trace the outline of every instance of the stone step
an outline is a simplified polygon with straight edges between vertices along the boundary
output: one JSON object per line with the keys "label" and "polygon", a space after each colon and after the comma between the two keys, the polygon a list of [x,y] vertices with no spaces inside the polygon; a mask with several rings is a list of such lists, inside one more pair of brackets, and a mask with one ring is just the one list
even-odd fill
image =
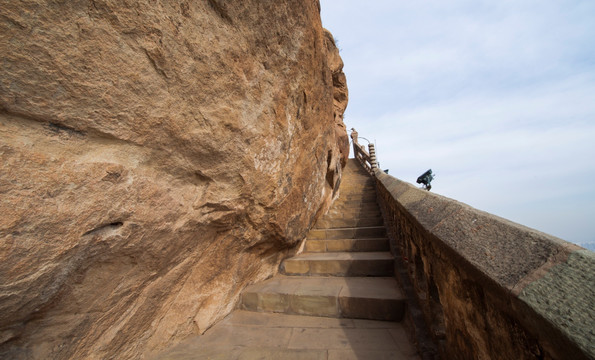
{"label": "stone step", "polygon": [[374,209],[378,207],[378,203],[374,201],[349,200],[343,201],[338,200],[333,203],[332,208],[335,209],[345,208],[362,209]]}
{"label": "stone step", "polygon": [[[336,219],[355,218],[359,219],[370,218],[382,218],[380,210],[362,211],[358,209],[345,213],[345,209],[337,209],[335,210],[331,210],[326,214],[322,216],[321,220]],[[349,216],[344,216],[346,213]]]}
{"label": "stone step", "polygon": [[370,200],[375,200],[376,198],[376,194],[374,194],[374,193],[370,195],[359,193],[348,193],[346,194],[342,192],[339,196],[335,201],[336,203],[336,201],[353,200],[363,199]]}
{"label": "stone step", "polygon": [[359,190],[363,188],[367,190],[370,189],[374,190],[376,189],[376,185],[374,181],[375,180],[355,181],[341,180],[341,184],[340,188],[341,192],[355,189]]}
{"label": "stone step", "polygon": [[339,199],[352,199],[367,198],[374,199],[376,198],[376,194],[375,190],[370,190],[368,191],[361,191],[349,193],[341,192],[340,196],[339,194]]}
{"label": "stone step", "polygon": [[357,211],[355,210],[364,211],[371,211],[380,210],[380,208],[377,203],[373,202],[375,203],[369,202],[371,203],[356,204],[358,203],[348,204],[344,204],[340,203],[334,204],[333,205],[329,211],[334,210],[345,211],[343,210]]}
{"label": "stone step", "polygon": [[348,277],[344,278],[332,277],[298,277],[276,276],[261,283],[249,286],[243,291],[240,308],[246,310],[264,312],[270,312],[316,316],[394,321],[402,320],[405,309],[405,299],[394,278]]}
{"label": "stone step", "polygon": [[342,179],[342,183],[344,182],[348,183],[365,182],[370,184],[374,184],[376,180],[369,175],[359,174],[351,172],[344,172],[343,175]]}
{"label": "stone step", "polygon": [[360,196],[364,195],[373,194],[375,195],[376,191],[375,188],[366,186],[362,187],[363,186],[355,186],[351,188],[349,187],[343,187],[343,184],[341,184],[340,192],[339,194],[339,198],[342,198],[346,196]]}
{"label": "stone step", "polygon": [[376,199],[353,199],[349,200],[345,199],[338,199],[333,203],[332,207],[350,207],[363,206],[372,205],[377,206],[377,202]]}
{"label": "stone step", "polygon": [[339,205],[362,203],[377,203],[377,199],[375,195],[373,196],[368,198],[356,197],[344,198],[346,197],[341,197],[337,199],[333,202],[332,207]]}
{"label": "stone step", "polygon": [[362,183],[373,184],[375,183],[375,179],[373,178],[369,175],[365,174],[361,174],[350,172],[346,172],[342,178],[342,183],[344,182],[348,184]]}
{"label": "stone step", "polygon": [[325,253],[303,253],[291,258],[284,260],[281,266],[281,273],[288,275],[329,276],[392,276],[394,273],[394,260],[390,252],[327,252]]}
{"label": "stone step", "polygon": [[363,186],[343,187],[343,184],[341,184],[341,188],[339,190],[339,198],[342,198],[346,196],[360,196],[368,194],[374,194],[376,193],[376,189],[372,187],[367,186]]}
{"label": "stone step", "polygon": [[376,239],[347,239],[325,240],[307,240],[305,244],[304,251],[309,252],[382,252],[389,251],[389,242],[387,238],[378,238]]}
{"label": "stone step", "polygon": [[356,178],[364,178],[373,179],[371,175],[358,164],[358,167],[350,167],[349,165],[344,168],[344,173],[350,174],[349,179]]}
{"label": "stone step", "polygon": [[285,360],[345,360],[364,359],[419,360],[416,346],[408,339],[408,330],[404,322],[399,322],[292,315],[276,313],[262,313],[235,309],[231,314],[201,335],[191,335],[182,342],[159,352],[149,360],[187,360],[191,359],[244,360],[252,359]]}
{"label": "stone step", "polygon": [[367,194],[372,193],[370,194],[375,194],[376,191],[374,187],[368,186],[363,186],[343,187],[342,183],[341,186],[339,196],[341,198],[345,196],[353,196]]}
{"label": "stone step", "polygon": [[330,217],[324,217],[316,222],[314,229],[336,228],[357,227],[362,227],[379,226],[383,225],[383,219],[379,216],[372,217],[358,218],[353,217],[347,218],[336,216]]}
{"label": "stone step", "polygon": [[372,226],[370,227],[337,228],[335,229],[314,229],[310,230],[307,236],[307,239],[345,239],[368,238],[377,238],[386,236],[386,230],[384,226]]}
{"label": "stone step", "polygon": [[343,173],[347,174],[346,178],[352,179],[356,178],[357,179],[367,179],[374,180],[372,176],[364,170],[365,171],[360,171],[359,169],[355,171],[351,169],[345,169],[348,170]]}
{"label": "stone step", "polygon": [[376,200],[349,200],[345,201],[336,201],[331,208],[336,209],[347,209],[351,208],[352,209],[373,210],[378,208],[378,203],[376,203]]}
{"label": "stone step", "polygon": [[361,218],[378,217],[382,216],[379,208],[372,210],[352,209],[348,209],[342,208],[344,209],[330,209],[324,217],[338,217],[347,218],[354,217]]}
{"label": "stone step", "polygon": [[344,172],[348,173],[353,176],[372,178],[372,176],[358,164],[355,165],[357,166],[350,166],[350,164],[346,164],[348,165],[344,168]]}
{"label": "stone step", "polygon": [[340,186],[341,192],[345,189],[355,189],[370,188],[375,189],[375,181],[372,179],[367,179],[363,180],[342,180]]}
{"label": "stone step", "polygon": [[349,206],[336,206],[331,209],[327,214],[342,213],[346,213],[353,214],[352,216],[362,215],[369,214],[380,214],[380,207],[376,204],[367,204],[369,205]]}
{"label": "stone step", "polygon": [[339,195],[335,202],[352,201],[376,201],[376,194],[374,193],[368,193],[364,194],[351,194],[347,195],[343,194]]}
{"label": "stone step", "polygon": [[346,214],[350,217],[356,217],[360,218],[367,217],[373,217],[380,216],[381,212],[380,213],[380,208],[376,206],[371,208],[336,208],[331,210],[326,214],[329,215],[342,214]]}

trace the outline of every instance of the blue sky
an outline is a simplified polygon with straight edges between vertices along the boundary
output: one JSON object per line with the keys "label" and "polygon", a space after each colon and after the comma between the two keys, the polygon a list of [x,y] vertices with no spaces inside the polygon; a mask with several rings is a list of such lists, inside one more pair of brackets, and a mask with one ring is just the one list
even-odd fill
{"label": "blue sky", "polygon": [[432,185],[432,191],[466,203],[477,208],[579,244],[595,242],[595,1],[481,1],[321,0],[322,22],[336,37],[344,61],[350,95],[345,121],[348,128],[355,127],[361,136],[375,142],[381,167],[397,178],[413,183],[419,175],[430,167],[437,176]]}

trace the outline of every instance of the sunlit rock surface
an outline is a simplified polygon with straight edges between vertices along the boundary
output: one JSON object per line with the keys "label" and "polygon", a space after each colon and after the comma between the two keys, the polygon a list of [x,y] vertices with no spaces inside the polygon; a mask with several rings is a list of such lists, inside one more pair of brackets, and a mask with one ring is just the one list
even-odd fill
{"label": "sunlit rock surface", "polygon": [[69,2],[0,0],[0,315],[0,358],[140,358],[193,333],[201,333],[231,310],[243,286],[274,274],[282,257],[303,238],[310,224],[328,207],[340,179],[342,159],[347,157],[348,143],[342,118],[348,96],[338,51],[321,26],[318,1],[122,1],[93,0]]}

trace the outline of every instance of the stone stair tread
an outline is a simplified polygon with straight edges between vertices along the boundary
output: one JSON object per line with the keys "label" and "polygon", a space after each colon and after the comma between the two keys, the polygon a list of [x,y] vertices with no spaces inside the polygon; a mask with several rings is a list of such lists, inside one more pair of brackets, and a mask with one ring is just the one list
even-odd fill
{"label": "stone stair tread", "polygon": [[378,203],[377,203],[376,199],[352,199],[348,200],[336,200],[332,205],[330,209],[336,208],[355,207],[374,207],[374,206],[378,207]]}
{"label": "stone stair tread", "polygon": [[335,210],[352,211],[350,212],[358,211],[362,213],[371,212],[378,212],[379,208],[377,204],[373,203],[363,204],[359,203],[361,204],[342,204],[334,206],[333,209]]}
{"label": "stone stair tread", "polygon": [[341,213],[334,212],[327,214],[322,220],[326,221],[336,219],[348,219],[351,217],[357,219],[355,220],[368,219],[382,219],[379,212],[377,212],[373,214],[368,214],[364,213],[364,214],[351,215],[347,213]]}
{"label": "stone stair tread", "polygon": [[152,359],[217,359],[221,360],[254,359],[323,360],[376,359],[419,360],[415,346],[408,338],[406,325],[402,323],[383,321],[317,317],[313,316],[253,312],[235,309],[231,314],[201,335],[191,335],[179,344],[160,351]]}
{"label": "stone stair tread", "polygon": [[356,212],[361,214],[372,213],[380,213],[380,208],[377,206],[373,208],[365,209],[360,206],[346,206],[340,205],[342,206],[334,206],[330,208],[328,213],[337,212],[344,212],[348,211],[352,213],[356,213]]}
{"label": "stone stair tread", "polygon": [[388,251],[390,247],[388,238],[365,238],[363,239],[336,239],[308,240],[305,245],[304,252],[312,253],[313,252],[370,252]]}
{"label": "stone stair tread", "polygon": [[336,223],[341,224],[345,224],[341,227],[350,226],[381,226],[383,223],[383,219],[380,217],[356,218],[351,218],[351,219],[344,217],[335,216],[333,217],[327,217],[320,220],[319,221],[320,224],[328,224],[329,228],[333,228],[331,226]]}
{"label": "stone stair tread", "polygon": [[241,309],[261,312],[309,315],[326,317],[397,321],[402,320],[406,305],[406,300],[395,279],[388,277],[369,278],[365,277],[316,277],[298,276],[294,277],[278,275],[263,282],[249,286],[243,291],[240,305]]}
{"label": "stone stair tread", "polygon": [[340,216],[346,218],[354,217],[358,218],[375,217],[381,216],[380,209],[368,210],[361,209],[357,208],[335,208],[330,210],[325,216]]}
{"label": "stone stair tread", "polygon": [[281,267],[281,273],[286,275],[297,276],[370,276],[378,277],[394,275],[394,260],[390,252],[380,251],[368,252],[338,251],[336,252],[313,252],[303,253],[284,261]]}
{"label": "stone stair tread", "polygon": [[341,191],[339,196],[355,194],[360,194],[363,192],[375,192],[376,190],[375,186],[371,183],[366,185],[367,184],[355,186],[356,185],[346,185],[342,183],[341,186],[345,185],[347,187],[341,188],[340,192]]}
{"label": "stone stair tread", "polygon": [[372,214],[363,213],[363,214],[356,216],[346,216],[342,214],[334,213],[328,213],[321,218],[322,221],[341,220],[346,220],[355,221],[364,220],[364,219],[368,221],[375,220],[383,220],[383,219],[379,212],[378,213]]}
{"label": "stone stair tread", "polygon": [[337,206],[366,206],[370,207],[374,206],[378,206],[376,200],[374,199],[353,199],[349,200],[339,200],[332,205]]}
{"label": "stone stair tread", "polygon": [[341,201],[334,204],[332,205],[336,208],[348,208],[369,209],[378,208],[378,203],[374,200],[350,200],[346,201]]}
{"label": "stone stair tread", "polygon": [[[353,196],[360,196],[369,194],[373,194],[376,195],[376,190],[374,185],[360,185],[358,186],[351,186],[351,188],[343,188],[340,190],[339,197],[337,198],[341,198]],[[343,184],[340,185],[343,186]]]}
{"label": "stone stair tread", "polygon": [[244,291],[249,292],[292,294],[307,296],[321,296],[352,297],[376,299],[406,299],[399,288],[396,281],[393,277],[306,277],[286,276],[278,275],[263,282],[248,286]]}
{"label": "stone stair tread", "polygon": [[[383,221],[382,217],[378,215],[367,216],[355,217],[351,217],[341,216],[334,214],[330,215],[327,215],[319,220],[320,221],[324,222],[335,221],[339,220],[347,222],[352,222],[354,223],[360,221]],[[351,226],[382,226],[373,224],[371,225],[348,225]]]}
{"label": "stone stair tread", "polygon": [[370,193],[366,194],[356,194],[340,195],[338,199],[336,199],[334,203],[340,202],[351,201],[361,201],[363,200],[372,202],[376,202],[377,197],[375,193]]}
{"label": "stone stair tread", "polygon": [[333,231],[338,230],[357,230],[376,229],[383,229],[386,227],[383,225],[380,225],[376,226],[365,226],[345,227],[340,228],[324,229],[320,229],[323,230]]}
{"label": "stone stair tread", "polygon": [[355,218],[374,217],[381,216],[380,208],[374,208],[348,207],[338,207],[328,211],[326,215],[339,215],[346,218]]}
{"label": "stone stair tread", "polygon": [[386,234],[386,228],[382,225],[378,226],[369,226],[347,227],[327,228],[317,229],[319,228],[314,228],[309,231],[307,235],[307,239],[324,239],[355,238],[371,238],[384,237]]}
{"label": "stone stair tread", "polygon": [[359,297],[357,298],[378,299],[405,300],[405,297],[399,288],[395,279],[391,277],[332,277],[322,276],[318,277],[298,276],[286,276],[278,275],[263,282],[246,287],[245,292],[292,294],[308,296]]}
{"label": "stone stair tread", "polygon": [[325,239],[312,239],[310,240],[319,241],[343,241],[347,240],[354,241],[373,241],[384,240],[388,241],[390,239],[387,237],[378,237],[374,238],[349,238]]}
{"label": "stone stair tread", "polygon": [[373,212],[377,212],[381,211],[377,204],[373,203],[375,204],[369,203],[371,204],[362,204],[344,205],[340,205],[336,206],[333,208],[334,210],[355,212],[358,211],[361,213]]}
{"label": "stone stair tread", "polygon": [[346,200],[342,201],[337,201],[337,202],[333,204],[333,206],[338,207],[367,207],[369,208],[378,206],[376,200]]}
{"label": "stone stair tread", "polygon": [[286,260],[287,261],[305,260],[309,261],[350,260],[391,260],[394,258],[390,252],[328,252],[326,253],[303,253],[295,256]]}
{"label": "stone stair tread", "polygon": [[380,210],[368,211],[363,211],[360,209],[355,209],[349,210],[343,209],[332,209],[323,217],[327,218],[333,216],[333,217],[340,216],[346,218],[354,217],[360,219],[360,218],[381,217]]}
{"label": "stone stair tread", "polygon": [[347,329],[351,328],[374,329],[388,329],[401,328],[404,326],[397,322],[391,322],[361,319],[335,318],[319,317],[299,315],[271,313],[259,313],[237,309],[220,323],[221,325],[240,326],[263,326],[279,328],[289,326],[303,328],[323,328],[328,329],[332,328]]}
{"label": "stone stair tread", "polygon": [[375,199],[377,195],[375,190],[370,190],[360,189],[359,191],[347,192],[340,193],[340,194],[336,201],[344,200],[349,199],[356,199],[373,198]]}

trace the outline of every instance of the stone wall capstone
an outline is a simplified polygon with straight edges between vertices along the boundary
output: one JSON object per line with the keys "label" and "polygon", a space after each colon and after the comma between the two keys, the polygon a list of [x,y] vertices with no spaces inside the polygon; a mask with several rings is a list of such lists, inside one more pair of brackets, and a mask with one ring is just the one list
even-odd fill
{"label": "stone wall capstone", "polygon": [[394,252],[405,264],[426,321],[443,357],[449,359],[593,359],[595,355],[593,332],[595,321],[595,254],[565,241],[481,211],[467,205],[415,187],[377,170],[376,175],[378,201],[382,209]]}

